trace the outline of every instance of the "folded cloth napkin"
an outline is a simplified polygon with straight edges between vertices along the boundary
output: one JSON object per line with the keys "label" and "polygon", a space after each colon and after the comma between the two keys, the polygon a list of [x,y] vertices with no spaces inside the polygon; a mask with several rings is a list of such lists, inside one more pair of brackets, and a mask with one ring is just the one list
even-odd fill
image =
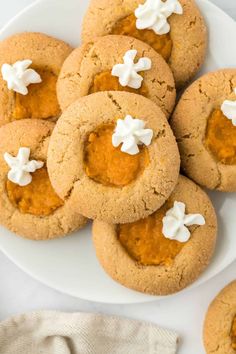
{"label": "folded cloth napkin", "polygon": [[105,316],[97,314],[75,313],[65,313],[46,311],[41,311],[17,316],[0,323],[0,353],[3,354],[172,354],[176,353],[177,345],[177,334],[160,328],[154,325],[142,322],[110,316]]}

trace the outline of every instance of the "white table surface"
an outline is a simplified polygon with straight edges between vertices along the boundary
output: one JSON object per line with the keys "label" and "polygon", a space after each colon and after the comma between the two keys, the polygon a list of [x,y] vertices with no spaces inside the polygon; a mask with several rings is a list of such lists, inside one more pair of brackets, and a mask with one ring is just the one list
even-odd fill
{"label": "white table surface", "polygon": [[[206,284],[185,293],[179,293],[175,297],[167,298],[161,301],[144,304],[126,305],[108,305],[88,302],[64,295],[41,284],[28,276],[19,269],[0,252],[0,320],[4,320],[10,316],[20,313],[34,310],[47,309],[66,311],[98,312],[106,314],[110,314],[124,316],[137,319],[150,321],[164,327],[176,330],[181,336],[178,354],[204,354],[202,342],[202,327],[205,313],[210,302],[221,288],[236,278],[236,262],[223,272]],[[33,2],[33,0],[8,0],[3,2],[0,14],[0,27],[4,25],[9,19],[25,6]],[[213,0],[211,1],[227,12],[236,20],[236,0]]]}

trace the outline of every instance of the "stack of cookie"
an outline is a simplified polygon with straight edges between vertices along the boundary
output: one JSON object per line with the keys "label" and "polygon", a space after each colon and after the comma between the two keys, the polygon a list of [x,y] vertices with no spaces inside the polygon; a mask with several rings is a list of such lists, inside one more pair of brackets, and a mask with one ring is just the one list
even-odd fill
{"label": "stack of cookie", "polygon": [[[217,229],[217,220],[211,201],[199,185],[223,191],[236,191],[236,105],[234,88],[236,88],[236,70],[223,70],[201,77],[185,91],[176,107],[176,90],[183,89],[196,74],[204,61],[207,44],[207,30],[202,16],[193,0],[146,0],[92,0],[83,23],[82,46],[73,50],[63,42],[39,33],[22,33],[7,39],[0,44],[1,85],[0,110],[0,172],[0,222],[15,233],[33,239],[47,239],[65,235],[84,226],[87,219],[93,219],[93,238],[97,256],[105,270],[114,279],[127,287],[150,294],[166,295],[180,290],[196,280],[210,262],[215,248]],[[180,175],[180,163],[185,176]]]}
{"label": "stack of cookie", "polygon": [[9,229],[19,235],[36,240],[41,239],[48,239],[69,233],[85,225],[87,219],[75,211],[69,200],[63,200],[57,195],[52,186],[48,175],[47,160],[47,152],[50,137],[55,126],[55,122],[61,113],[56,94],[56,84],[61,67],[66,58],[71,53],[72,48],[64,42],[40,33],[22,33],[13,36],[0,43],[0,65],[1,69],[0,86],[1,93],[0,100],[0,222]]}

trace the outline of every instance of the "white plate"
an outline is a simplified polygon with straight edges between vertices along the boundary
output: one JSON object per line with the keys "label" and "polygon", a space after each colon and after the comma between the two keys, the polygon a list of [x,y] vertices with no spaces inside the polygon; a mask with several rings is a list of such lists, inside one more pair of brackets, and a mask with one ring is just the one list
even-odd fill
{"label": "white plate", "polygon": [[[45,284],[62,292],[81,298],[94,301],[110,303],[133,303],[149,301],[162,298],[149,296],[132,291],[121,286],[109,278],[101,268],[96,258],[91,239],[90,225],[87,228],[66,238],[52,241],[36,242],[21,239],[0,226],[0,249],[14,262],[27,273]],[[0,33],[1,40],[12,34],[22,31],[41,31],[65,40],[74,46],[78,46],[82,19],[89,0],[39,0],[10,21]],[[222,67],[233,67],[236,62],[236,48],[234,47],[236,35],[236,23],[228,16],[218,8],[206,0],[196,0],[200,7],[207,21],[210,34],[210,40],[208,56],[202,73]],[[195,287],[211,278],[224,269],[236,259],[236,219],[235,215],[236,205],[236,194],[223,194],[214,192],[210,194],[218,214],[219,224],[219,232],[217,246],[213,261],[204,273],[191,287]]]}

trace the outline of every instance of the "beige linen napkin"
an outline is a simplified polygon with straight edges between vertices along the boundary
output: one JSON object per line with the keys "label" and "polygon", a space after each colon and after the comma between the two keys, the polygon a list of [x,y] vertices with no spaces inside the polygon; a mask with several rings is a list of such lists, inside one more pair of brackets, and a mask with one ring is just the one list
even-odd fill
{"label": "beige linen napkin", "polygon": [[63,313],[47,311],[43,311],[20,315],[0,323],[0,353],[3,354],[172,354],[176,353],[177,343],[177,336],[175,333],[161,329],[154,325],[142,322],[110,316],[105,316],[96,314],[76,313]]}

